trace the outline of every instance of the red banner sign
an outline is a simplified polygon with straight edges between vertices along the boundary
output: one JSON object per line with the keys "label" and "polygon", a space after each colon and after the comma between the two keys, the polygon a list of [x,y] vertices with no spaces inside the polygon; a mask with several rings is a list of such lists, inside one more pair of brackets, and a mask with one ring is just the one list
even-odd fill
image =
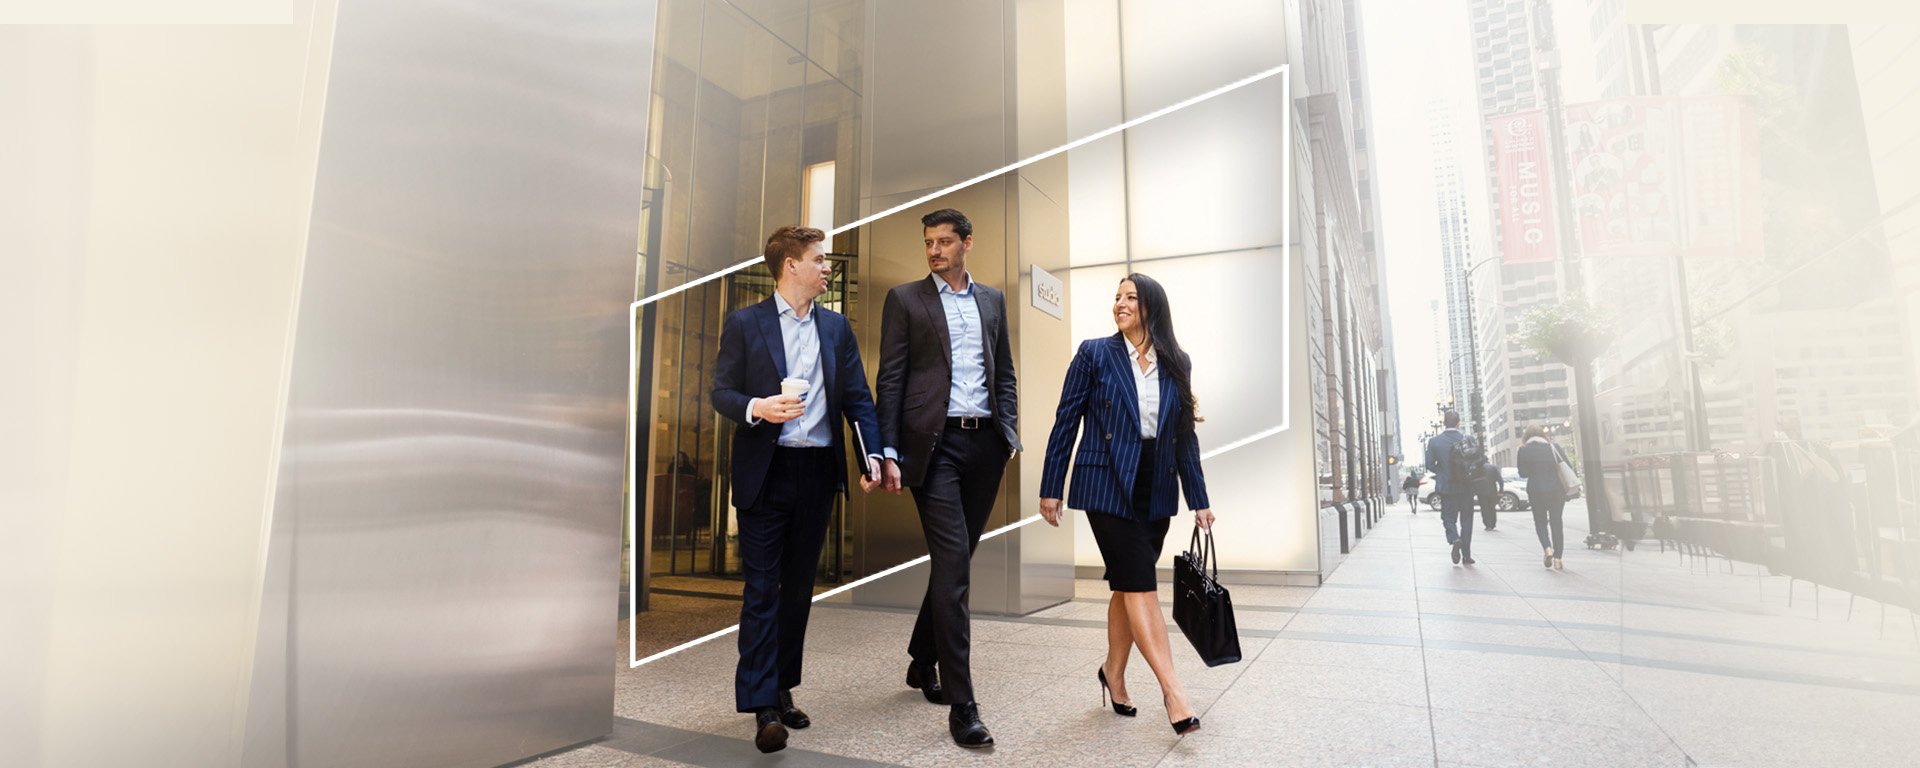
{"label": "red banner sign", "polygon": [[1547,132],[1544,112],[1536,110],[1489,118],[1497,176],[1496,204],[1500,223],[1503,261],[1508,264],[1549,261],[1558,255],[1558,237],[1548,176]]}
{"label": "red banner sign", "polygon": [[1582,254],[1596,256],[1643,248],[1666,249],[1681,243],[1675,202],[1678,191],[1677,99],[1658,97],[1631,97],[1568,106],[1565,113],[1568,155]]}

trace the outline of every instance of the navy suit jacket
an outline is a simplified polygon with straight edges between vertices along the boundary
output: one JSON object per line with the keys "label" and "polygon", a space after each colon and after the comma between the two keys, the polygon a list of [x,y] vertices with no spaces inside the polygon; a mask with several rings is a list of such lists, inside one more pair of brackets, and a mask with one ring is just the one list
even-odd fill
{"label": "navy suit jacket", "polygon": [[[781,380],[787,376],[787,364],[777,305],[770,295],[766,300],[729,314],[724,320],[711,400],[714,410],[739,424],[734,434],[731,467],[734,507],[747,510],[757,504],[783,425],[765,421],[750,427],[745,422],[748,404],[753,398],[778,396]],[[855,337],[845,316],[815,305],[813,309],[822,360],[826,421],[831,431],[840,492],[846,492],[846,441],[841,418],[858,429],[870,454],[882,453],[876,411]]]}
{"label": "navy suit jacket", "polygon": [[1434,474],[1436,493],[1444,495],[1469,495],[1476,491],[1472,488],[1454,488],[1448,479],[1450,476],[1449,467],[1452,461],[1451,447],[1467,439],[1464,434],[1456,428],[1441,433],[1429,439],[1425,448],[1424,462],[1427,469]]}
{"label": "navy suit jacket", "polygon": [[[1042,498],[1060,498],[1077,434],[1084,419],[1086,437],[1074,458],[1071,486],[1066,507],[1132,517],[1132,491],[1142,448],[1138,397],[1127,342],[1118,333],[1111,337],[1083,341],[1070,365],[1047,446],[1041,484]],[[1158,423],[1149,520],[1174,517],[1177,512],[1176,495],[1183,486],[1189,509],[1210,509],[1195,434],[1190,430],[1176,434],[1177,412],[1185,397],[1166,370],[1161,373]]]}

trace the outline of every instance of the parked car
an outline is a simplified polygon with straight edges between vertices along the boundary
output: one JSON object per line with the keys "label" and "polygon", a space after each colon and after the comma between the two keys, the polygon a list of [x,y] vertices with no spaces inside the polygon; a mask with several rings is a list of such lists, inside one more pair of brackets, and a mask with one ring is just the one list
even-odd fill
{"label": "parked car", "polygon": [[[1496,502],[1496,509],[1500,511],[1525,510],[1531,506],[1526,493],[1526,482],[1517,474],[1517,467],[1500,467],[1504,485],[1499,498]],[[1428,474],[1422,478],[1418,493],[1421,499],[1431,508],[1437,511],[1440,507],[1440,501],[1435,488],[1433,474]]]}

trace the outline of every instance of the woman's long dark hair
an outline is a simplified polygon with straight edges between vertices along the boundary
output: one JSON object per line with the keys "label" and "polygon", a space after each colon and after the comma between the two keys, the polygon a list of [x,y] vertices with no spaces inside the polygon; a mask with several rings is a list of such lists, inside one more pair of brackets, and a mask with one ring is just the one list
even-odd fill
{"label": "woman's long dark hair", "polygon": [[1171,376],[1182,393],[1183,403],[1176,416],[1176,427],[1182,432],[1191,432],[1195,423],[1205,420],[1197,415],[1197,401],[1191,383],[1191,369],[1190,358],[1179,346],[1174,330],[1169,300],[1164,289],[1156,280],[1139,273],[1130,273],[1123,281],[1132,281],[1136,287],[1136,292],[1150,342],[1157,355],[1159,368]]}

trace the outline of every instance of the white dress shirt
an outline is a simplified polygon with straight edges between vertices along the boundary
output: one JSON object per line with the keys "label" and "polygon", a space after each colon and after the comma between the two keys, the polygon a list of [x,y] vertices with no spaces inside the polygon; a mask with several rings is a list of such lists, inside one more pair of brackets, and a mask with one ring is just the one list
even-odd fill
{"label": "white dress shirt", "polygon": [[985,342],[983,324],[973,282],[969,272],[965,290],[955,291],[948,282],[937,275],[930,276],[936,287],[948,327],[952,368],[948,417],[990,417],[988,385],[985,378]]}
{"label": "white dress shirt", "polygon": [[[825,386],[815,308],[811,303],[805,318],[800,318],[795,308],[776,292],[774,296],[778,312],[788,377],[807,379],[810,387],[801,402],[807,406],[802,417],[784,423],[777,441],[779,445],[787,447],[829,447],[831,443],[830,425],[826,421],[826,408],[821,405]],[[746,420],[750,427],[760,422],[752,413],[760,398],[749,399]]]}
{"label": "white dress shirt", "polygon": [[1129,367],[1133,374],[1137,395],[1141,426],[1140,437],[1144,440],[1157,438],[1160,398],[1159,387],[1160,371],[1157,364],[1157,355],[1149,350],[1147,368],[1143,371],[1139,365],[1137,355],[1129,357]]}

